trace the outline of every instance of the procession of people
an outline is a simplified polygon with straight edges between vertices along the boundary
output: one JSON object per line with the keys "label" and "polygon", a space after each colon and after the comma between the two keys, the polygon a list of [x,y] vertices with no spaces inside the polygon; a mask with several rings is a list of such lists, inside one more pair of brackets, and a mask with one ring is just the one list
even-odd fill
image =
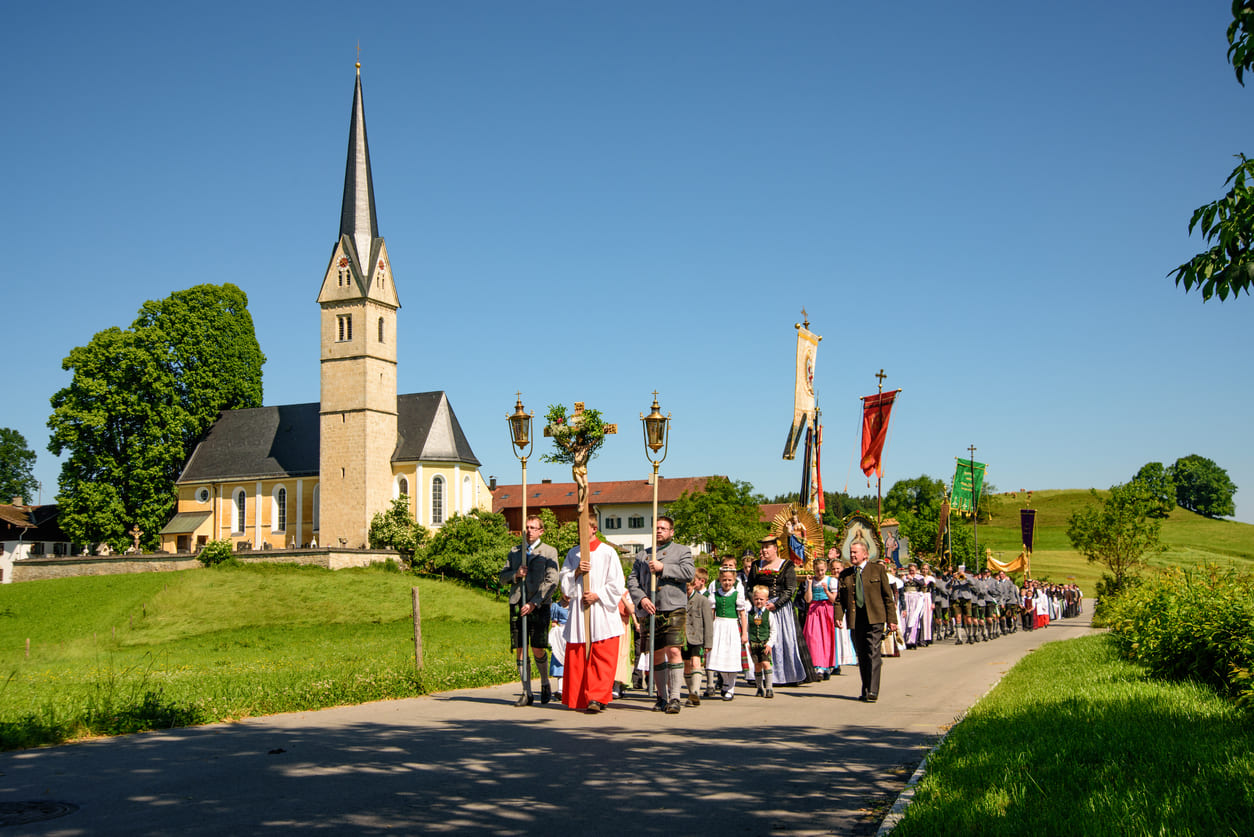
{"label": "procession of people", "polygon": [[633,689],[652,691],[655,710],[673,715],[706,699],[734,700],[738,678],[744,677],[758,698],[774,698],[774,688],[826,680],[856,666],[861,682],[860,701],[873,703],[879,700],[881,661],[947,641],[960,646],[989,641],[1020,630],[1036,630],[1083,612],[1083,597],[1078,587],[1027,580],[1019,587],[1006,573],[958,567],[951,572],[912,562],[901,567],[871,557],[871,545],[861,534],[813,561],[808,574],[798,573],[796,525],[787,529],[789,556],[781,555],[779,536],[770,534],[761,539],[757,553],[746,549],[740,567],[734,555],[723,556],[715,577],[695,562],[690,548],[674,542],[675,521],[665,514],[656,521],[657,548],[641,551],[627,574],[613,547],[599,540],[595,519],[589,520],[589,558],[573,546],[558,568],[556,549],[542,542],[543,524],[534,514],[525,521],[526,544],[513,547],[499,578],[510,587],[510,633],[523,689],[516,706],[533,705],[529,656],[533,657],[542,682],[540,704],[554,696],[570,708],[597,714]]}

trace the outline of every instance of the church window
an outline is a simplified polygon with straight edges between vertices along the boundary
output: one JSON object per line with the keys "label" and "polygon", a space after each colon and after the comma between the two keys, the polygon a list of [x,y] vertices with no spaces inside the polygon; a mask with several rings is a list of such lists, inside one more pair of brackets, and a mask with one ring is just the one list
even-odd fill
{"label": "church window", "polygon": [[287,502],[287,492],[285,487],[279,486],[274,491],[272,501],[272,531],[279,532],[286,532],[287,512],[286,506]]}
{"label": "church window", "polygon": [[444,521],[444,479],[440,476],[436,476],[432,478],[431,491],[431,523],[434,525],[441,525]]}
{"label": "church window", "polygon": [[245,531],[246,523],[246,493],[243,488],[235,490],[232,508],[232,533],[241,534]]}
{"label": "church window", "polygon": [[320,506],[319,501],[319,486],[315,484],[312,494],[312,530],[316,532],[319,531]]}
{"label": "church window", "polygon": [[378,320],[378,342],[383,343],[385,338],[384,337],[384,320],[381,316]]}
{"label": "church window", "polygon": [[338,342],[346,342],[352,340],[352,314],[346,314],[337,316],[338,336]]}
{"label": "church window", "polygon": [[398,478],[397,485],[398,496],[408,496],[409,492],[409,488],[407,478],[403,476]]}

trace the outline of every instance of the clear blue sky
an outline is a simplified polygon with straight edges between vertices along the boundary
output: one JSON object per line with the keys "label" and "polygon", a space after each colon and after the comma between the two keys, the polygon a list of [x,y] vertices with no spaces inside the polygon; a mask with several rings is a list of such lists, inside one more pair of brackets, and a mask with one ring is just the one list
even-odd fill
{"label": "clear blue sky", "polygon": [[[971,443],[999,490],[1102,487],[1127,480],[1145,462],[1201,453],[1223,465],[1238,485],[1237,518],[1254,523],[1254,447],[1250,443],[1254,299],[1204,304],[1165,276],[1203,246],[1186,232],[1192,209],[1219,196],[1236,152],[1254,152],[1254,89],[1240,88],[1225,60],[1228,1],[916,4],[687,2],[537,3],[18,3],[6,7],[4,187],[6,390],[0,425],[17,428],[36,452],[44,502],[51,502],[60,465],[46,449],[50,396],[69,382],[61,360],[103,328],[129,325],[141,303],[199,283],[232,281],[246,291],[264,353],[267,405],[318,400],[318,287],[337,234],[356,45],[359,40],[378,215],[400,292],[400,391],[446,390],[486,474],[518,481],[505,421],[517,389],[539,416],[549,403],[584,400],[622,428],[591,466],[593,480],[648,476],[638,417],[656,389],[674,421],[664,477],[726,473],[769,495],[797,489],[801,465],[780,459],[790,419],[795,330],[803,305],[822,340],[815,377],[826,426],[825,487],[867,492],[856,466],[860,396],[874,392],[879,368],[902,390],[886,453],[885,485],[924,473],[947,480]],[[541,464],[537,445],[528,477],[569,480],[566,468]]]}

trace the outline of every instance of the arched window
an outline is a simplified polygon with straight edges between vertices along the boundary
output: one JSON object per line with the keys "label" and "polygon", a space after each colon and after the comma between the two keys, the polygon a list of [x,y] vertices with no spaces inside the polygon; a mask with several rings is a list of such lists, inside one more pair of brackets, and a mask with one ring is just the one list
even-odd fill
{"label": "arched window", "polygon": [[277,486],[274,490],[272,496],[272,504],[271,527],[272,531],[277,532],[286,532],[287,512],[286,506],[287,500],[287,492],[285,487],[281,486]]}
{"label": "arched window", "polygon": [[312,530],[315,532],[319,531],[320,508],[319,497],[319,485],[314,485],[312,495]]}
{"label": "arched window", "polygon": [[444,521],[444,480],[442,476],[436,476],[432,478],[431,489],[431,516],[430,521],[432,525],[441,525]]}
{"label": "arched window", "polygon": [[462,486],[462,509],[463,513],[468,513],[473,506],[472,489],[472,481],[470,476],[464,476]]}
{"label": "arched window", "polygon": [[381,316],[378,320],[378,342],[383,343],[385,338],[384,331],[384,320]]}
{"label": "arched window", "polygon": [[400,476],[397,481],[397,496],[409,496],[409,487],[407,478],[403,476]]}
{"label": "arched window", "polygon": [[232,509],[232,533],[244,533],[246,525],[246,493],[244,489],[240,488],[235,491]]}

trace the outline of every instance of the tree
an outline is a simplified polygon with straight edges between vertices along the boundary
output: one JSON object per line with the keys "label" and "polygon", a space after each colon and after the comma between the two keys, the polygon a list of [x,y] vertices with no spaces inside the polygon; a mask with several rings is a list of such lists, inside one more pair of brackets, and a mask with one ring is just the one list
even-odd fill
{"label": "tree", "polygon": [[369,529],[369,542],[372,549],[395,549],[409,562],[428,537],[428,530],[416,521],[409,509],[409,498],[405,495],[399,495],[387,511],[376,513],[372,518]]}
{"label": "tree", "polygon": [[908,514],[936,522],[945,494],[945,486],[942,480],[931,478],[925,474],[919,477],[895,482],[884,497],[884,515],[899,518]]}
{"label": "tree", "polygon": [[33,469],[36,459],[36,454],[28,448],[26,440],[22,434],[16,430],[8,428],[0,428],[0,503],[6,503],[16,496],[28,503],[35,501],[38,484],[33,475]]}
{"label": "tree", "polygon": [[229,284],[221,286],[203,285],[173,294],[164,301],[145,303],[131,329],[110,328],[96,334],[88,344],[71,350],[62,367],[73,374],[70,384],[52,396],[50,452],[67,455],[59,479],[60,526],[72,540],[83,542],[105,541],[119,551],[131,543],[125,532],[135,524],[145,533],[141,543],[149,549],[159,545],[159,532],[173,511],[176,498],[174,482],[195,440],[208,429],[221,410],[261,405],[261,367],[264,362],[241,289]]}
{"label": "tree", "polygon": [[1235,515],[1234,495],[1237,489],[1225,470],[1208,458],[1193,454],[1179,459],[1170,467],[1170,476],[1175,485],[1177,502],[1183,508],[1211,518]]}
{"label": "tree", "polygon": [[1075,511],[1068,520],[1067,534],[1073,546],[1092,563],[1099,563],[1111,572],[1110,582],[1104,588],[1112,593],[1118,592],[1146,561],[1147,554],[1158,549],[1161,521],[1150,516],[1150,512],[1156,505],[1156,500],[1143,484],[1134,480],[1125,484],[1112,486],[1106,499],[1102,500],[1095,489],[1091,492],[1097,503]]}
{"label": "tree", "polygon": [[[1243,290],[1249,295],[1254,277],[1254,255],[1251,250],[1254,239],[1254,194],[1246,178],[1254,175],[1254,162],[1239,154],[1240,161],[1225,183],[1232,186],[1224,197],[1195,210],[1189,224],[1189,233],[1199,226],[1205,241],[1214,245],[1168,273],[1174,275],[1177,286],[1183,283],[1186,293],[1196,285],[1200,288],[1204,302],[1216,295],[1223,301],[1231,294],[1235,299]],[[1250,42],[1254,31],[1254,0],[1232,0],[1233,20],[1227,31],[1229,46],[1227,57],[1234,69],[1237,81],[1244,87],[1243,73],[1254,65],[1254,45]]]}
{"label": "tree", "polygon": [[747,547],[754,546],[767,529],[767,524],[760,522],[759,498],[754,495],[752,484],[742,481],[733,481],[726,477],[714,476],[707,480],[704,490],[699,492],[686,492],[667,505],[667,513],[675,520],[675,540],[685,543],[709,543],[722,554],[739,551]]}
{"label": "tree", "polygon": [[1161,462],[1149,462],[1140,468],[1132,480],[1142,484],[1154,501],[1153,506],[1150,511],[1151,516],[1158,518],[1165,518],[1176,506],[1176,488],[1168,469]]}

